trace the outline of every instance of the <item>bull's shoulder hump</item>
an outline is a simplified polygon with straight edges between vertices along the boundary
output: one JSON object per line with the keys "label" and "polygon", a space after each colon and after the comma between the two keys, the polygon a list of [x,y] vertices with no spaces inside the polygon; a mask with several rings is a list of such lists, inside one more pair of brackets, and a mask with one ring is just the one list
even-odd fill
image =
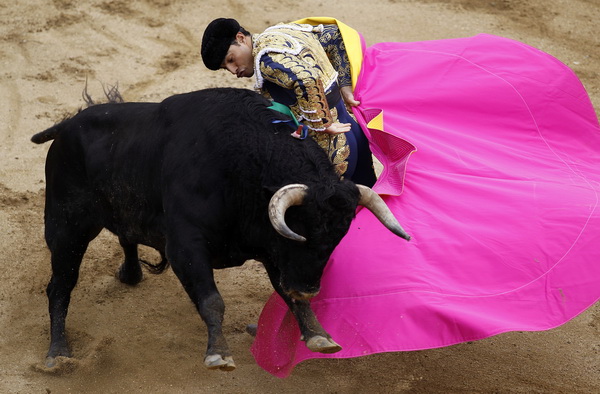
{"label": "bull's shoulder hump", "polygon": [[267,102],[263,96],[252,90],[242,88],[228,87],[218,87],[216,88],[209,88],[175,95],[168,97],[162,101],[163,105],[181,104],[187,102],[226,103],[232,103],[238,100],[250,99]]}

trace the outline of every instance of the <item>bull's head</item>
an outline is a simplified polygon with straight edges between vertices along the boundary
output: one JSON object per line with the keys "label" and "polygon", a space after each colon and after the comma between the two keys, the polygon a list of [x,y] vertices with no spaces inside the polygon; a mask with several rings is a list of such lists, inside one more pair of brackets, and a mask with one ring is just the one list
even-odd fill
{"label": "bull's head", "polygon": [[[322,245],[320,241],[327,240],[308,240],[303,236],[292,230],[285,221],[286,210],[293,206],[302,206],[308,193],[308,186],[301,184],[292,184],[280,188],[271,198],[268,211],[271,223],[276,231],[282,236],[296,242],[288,245],[286,260],[296,260],[297,258],[310,259],[311,261],[282,262],[289,267],[280,267],[282,277],[281,284],[284,289],[293,299],[309,299],[317,294],[323,268],[329,257],[347,230],[350,223],[351,218],[347,219],[347,225],[344,230],[343,234],[329,234],[328,240],[335,243],[330,245]],[[361,205],[370,210],[382,223],[386,227],[395,234],[409,241],[410,236],[405,232],[381,197],[371,189],[362,185],[356,185],[358,189],[358,201],[352,204]],[[294,278],[300,275],[299,269],[306,277],[299,283],[285,283],[291,279],[285,280],[286,270],[297,271],[287,276]],[[352,217],[357,205],[353,205],[343,210],[351,210]],[[340,218],[347,214],[340,212]]]}

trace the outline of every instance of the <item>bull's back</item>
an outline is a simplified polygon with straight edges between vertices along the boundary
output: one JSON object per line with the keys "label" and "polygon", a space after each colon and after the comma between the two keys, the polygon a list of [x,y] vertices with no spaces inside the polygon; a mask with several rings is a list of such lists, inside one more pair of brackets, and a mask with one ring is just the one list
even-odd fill
{"label": "bull's back", "polygon": [[49,150],[46,163],[47,193],[46,210],[53,209],[57,212],[65,212],[90,218],[119,235],[123,235],[138,243],[155,244],[160,232],[162,208],[158,182],[163,143],[157,119],[158,104],[152,103],[99,104],[88,108],[71,118],[33,137],[34,142],[53,137],[54,141]]}

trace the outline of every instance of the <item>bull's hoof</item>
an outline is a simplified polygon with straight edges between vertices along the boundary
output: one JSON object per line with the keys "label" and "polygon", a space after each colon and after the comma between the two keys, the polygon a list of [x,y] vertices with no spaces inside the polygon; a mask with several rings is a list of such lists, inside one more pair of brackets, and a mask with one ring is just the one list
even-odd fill
{"label": "bull's hoof", "polygon": [[204,363],[207,368],[211,370],[215,370],[217,369],[225,371],[233,371],[236,367],[232,357],[230,356],[223,357],[220,355],[216,354],[214,355],[209,355],[205,357]]}
{"label": "bull's hoof", "polygon": [[245,331],[249,334],[254,337],[256,337],[257,333],[257,328],[258,330],[257,324],[248,324],[246,327]]}
{"label": "bull's hoof", "polygon": [[319,335],[317,335],[310,338],[306,343],[306,345],[311,351],[316,352],[328,354],[339,352],[342,348],[341,346],[332,340]]}
{"label": "bull's hoof", "polygon": [[56,356],[47,356],[45,360],[44,365],[47,369],[51,370],[55,369],[60,370],[67,370],[72,367],[74,360],[71,356],[58,355]]}
{"label": "bull's hoof", "polygon": [[72,357],[68,346],[65,340],[63,340],[51,345],[49,350],[46,356],[47,356],[44,364],[48,368],[52,368],[59,364],[60,360],[68,359]]}
{"label": "bull's hoof", "polygon": [[56,367],[57,363],[57,359],[54,357],[48,356],[45,361],[45,367],[48,368],[52,368]]}

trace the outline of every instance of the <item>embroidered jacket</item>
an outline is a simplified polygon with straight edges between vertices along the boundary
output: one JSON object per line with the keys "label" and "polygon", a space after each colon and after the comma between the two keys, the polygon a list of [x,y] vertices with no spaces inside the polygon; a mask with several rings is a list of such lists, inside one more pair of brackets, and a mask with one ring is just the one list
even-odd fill
{"label": "embroidered jacket", "polygon": [[253,53],[255,62],[256,87],[263,95],[272,98],[264,82],[271,83],[292,93],[295,99],[287,103],[297,119],[308,127],[311,136],[328,152],[340,175],[344,173],[347,166],[346,160],[350,152],[344,134],[333,136],[322,132],[330,125],[338,120],[338,114],[334,103],[330,106],[327,95],[334,88],[339,99],[338,87],[351,86],[350,68],[342,38],[336,25],[324,25],[314,26],[289,23],[272,26],[262,33],[253,36]]}

